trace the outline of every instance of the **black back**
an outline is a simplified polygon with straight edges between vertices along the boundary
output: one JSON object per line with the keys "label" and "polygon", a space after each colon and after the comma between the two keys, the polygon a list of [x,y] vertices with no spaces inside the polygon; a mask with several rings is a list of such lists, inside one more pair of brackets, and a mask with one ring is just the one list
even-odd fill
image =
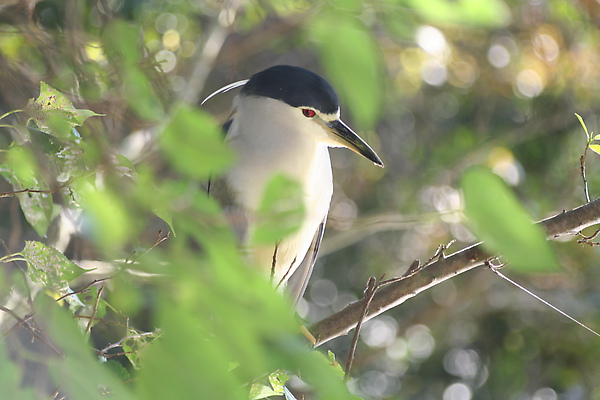
{"label": "black back", "polygon": [[338,99],[334,90],[328,82],[318,75],[303,68],[285,65],[279,65],[267,69],[253,75],[240,92],[241,96],[262,96],[280,100],[294,107],[306,106],[314,108],[324,113],[336,113],[339,107]]}

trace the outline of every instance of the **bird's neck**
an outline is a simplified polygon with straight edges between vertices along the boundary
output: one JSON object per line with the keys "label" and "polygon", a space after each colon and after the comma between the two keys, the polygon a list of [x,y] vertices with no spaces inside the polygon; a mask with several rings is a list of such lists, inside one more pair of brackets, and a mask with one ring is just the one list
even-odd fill
{"label": "bird's neck", "polygon": [[271,178],[276,174],[282,174],[292,179],[300,184],[309,204],[321,198],[328,204],[331,195],[332,187],[331,168],[327,146],[302,132],[295,131],[293,124],[288,124],[284,121],[279,125],[272,125],[264,129],[263,123],[240,125],[234,118],[228,138],[230,144],[238,155],[238,160],[234,168],[229,172],[228,177],[232,186],[238,188],[242,187],[246,188],[243,193],[239,193],[240,200],[246,207],[253,208],[257,207],[266,186]]}

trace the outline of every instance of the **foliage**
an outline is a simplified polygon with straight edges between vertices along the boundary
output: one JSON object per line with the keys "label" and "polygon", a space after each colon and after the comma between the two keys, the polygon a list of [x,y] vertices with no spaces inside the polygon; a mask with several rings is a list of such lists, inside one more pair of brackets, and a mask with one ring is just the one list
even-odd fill
{"label": "foliage", "polygon": [[549,244],[546,240],[546,234],[540,226],[533,225],[533,221],[506,187],[500,178],[487,169],[478,168],[466,171],[462,178],[462,187],[465,198],[465,213],[475,234],[484,241],[484,245],[489,247],[491,254],[500,254],[506,256],[515,269],[525,272],[548,272],[557,269],[557,261]]}
{"label": "foliage", "polygon": [[[6,253],[0,259],[0,325],[6,340],[0,344],[0,388],[9,399],[50,398],[54,391],[73,399],[114,398],[263,398],[283,394],[282,383],[309,398],[516,398],[597,398],[598,346],[583,332],[483,270],[460,276],[417,296],[411,303],[365,324],[350,381],[345,383],[334,353],[343,359],[350,339],[344,338],[310,352],[288,305],[238,254],[233,233],[199,181],[223,171],[236,158],[221,140],[220,123],[226,119],[232,95],[217,96],[203,108],[192,107],[203,94],[274,64],[296,64],[322,73],[338,91],[344,120],[359,131],[385,160],[385,171],[346,152],[332,151],[336,187],[321,257],[300,312],[309,321],[319,320],[360,296],[368,276],[400,275],[415,258],[428,259],[440,243],[458,240],[453,249],[482,239],[511,262],[504,273],[519,272],[521,283],[593,326],[597,316],[597,247],[545,242],[530,222],[585,202],[579,158],[589,146],[585,169],[592,197],[600,183],[597,137],[581,122],[587,137],[582,141],[575,111],[593,128],[598,122],[598,9],[590,2],[416,1],[412,0],[308,2],[304,1],[218,2],[214,0],[154,2],[130,1],[89,2],[8,0],[0,10],[0,238]],[[283,177],[275,177],[263,202],[264,224],[255,235],[256,243],[290,233],[305,211],[297,204],[297,187]]]}

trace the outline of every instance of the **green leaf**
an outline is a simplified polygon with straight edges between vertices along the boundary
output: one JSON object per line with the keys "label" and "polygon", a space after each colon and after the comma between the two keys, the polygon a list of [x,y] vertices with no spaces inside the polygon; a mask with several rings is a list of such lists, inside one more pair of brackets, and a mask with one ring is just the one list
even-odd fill
{"label": "green leaf", "polygon": [[123,74],[124,94],[130,108],[141,118],[148,121],[158,121],[164,118],[164,111],[162,106],[150,81],[144,72],[135,66],[127,65],[123,67]]}
{"label": "green leaf", "polygon": [[39,398],[39,392],[37,397],[32,387],[27,387],[23,383],[25,375],[31,373],[22,366],[23,359],[16,361],[14,359],[15,347],[10,345],[8,340],[4,340],[0,342],[0,386],[2,389],[2,397],[7,399],[22,400]]}
{"label": "green leaf", "polygon": [[600,155],[600,145],[598,144],[592,144],[588,146],[590,147],[589,148],[596,153]]}
{"label": "green leaf", "polygon": [[484,246],[494,254],[506,256],[514,268],[522,272],[549,272],[557,269],[558,263],[542,228],[532,223],[532,219],[499,177],[486,168],[474,168],[464,172],[461,182],[465,200],[465,211],[470,227],[478,238],[484,241]]}
{"label": "green leaf", "polygon": [[71,399],[102,400],[109,398],[113,400],[131,400],[135,398],[127,387],[99,362],[92,352],[88,343],[84,343],[84,338],[79,331],[73,318],[46,296],[36,296],[36,318],[44,320],[44,325],[48,328],[46,332],[63,354],[61,357],[48,357],[48,370],[52,373],[54,383],[67,393]]}
{"label": "green leaf", "polygon": [[198,109],[183,105],[176,111],[160,136],[160,145],[167,158],[178,171],[192,178],[207,180],[211,175],[224,170],[233,160],[233,153],[224,142],[222,130],[216,123],[211,116]]}
{"label": "green leaf", "polygon": [[373,127],[380,113],[382,106],[383,74],[382,57],[377,43],[370,30],[358,20],[344,13],[330,12],[321,12],[312,24],[308,24],[308,32],[314,39],[329,79],[342,99],[348,106],[357,125],[362,129],[369,129]]}
{"label": "green leaf", "polygon": [[344,378],[345,377],[345,373],[340,363],[338,362],[337,362],[335,354],[332,351],[328,350],[327,354],[328,360],[330,363],[333,369],[335,374],[340,378]]}
{"label": "green leaf", "polygon": [[105,249],[116,249],[122,246],[133,237],[134,223],[133,217],[122,197],[108,187],[102,188],[97,188],[89,181],[85,179],[78,179],[72,183],[71,188],[76,201],[82,205],[85,217],[84,222],[85,227],[91,232],[94,239]]}
{"label": "green leaf", "polygon": [[252,242],[256,244],[270,244],[278,242],[280,239],[292,233],[297,230],[302,222],[305,215],[302,188],[297,182],[282,175],[275,175],[266,186],[260,206],[257,213],[257,222],[256,226],[251,234]]}
{"label": "green leaf", "polygon": [[[15,191],[26,189],[41,191],[48,191],[49,187],[43,176],[38,173],[40,168],[32,151],[28,147],[22,146],[14,145],[7,151],[6,163],[0,164],[0,173],[11,185]],[[27,220],[40,236],[44,237],[51,222],[53,215],[53,207],[52,194],[48,193],[25,192],[17,195],[22,210]]]}
{"label": "green leaf", "polygon": [[[591,134],[589,133],[586,125],[583,119],[579,114],[575,113],[575,115],[579,121],[586,135],[587,140],[589,141],[593,140],[591,138]],[[595,137],[594,139],[596,139]]]}
{"label": "green leaf", "polygon": [[249,397],[252,400],[257,400],[266,398],[274,396],[279,396],[283,394],[283,391],[281,392],[274,391],[270,386],[260,383],[255,383],[251,385]]}
{"label": "green leaf", "polygon": [[21,252],[21,254],[27,263],[29,272],[29,276],[32,281],[58,290],[64,289],[67,283],[78,277],[86,271],[72,262],[58,250],[36,241],[27,241],[24,248]]}
{"label": "green leaf", "polygon": [[269,382],[274,391],[279,394],[283,394],[283,390],[285,383],[289,380],[289,376],[282,370],[278,370],[268,375]]}
{"label": "green leaf", "polygon": [[141,37],[141,30],[138,25],[130,24],[122,20],[115,19],[105,27],[103,37],[104,49],[108,57],[117,64],[134,65],[142,58]]}
{"label": "green leaf", "polygon": [[114,360],[109,360],[104,363],[104,366],[108,368],[116,377],[119,381],[123,382],[127,381],[131,379],[131,376],[129,372],[122,364]]}
{"label": "green leaf", "polygon": [[31,99],[25,108],[25,110],[36,122],[42,131],[64,139],[75,140],[79,139],[78,133],[72,128],[82,125],[87,118],[101,115],[89,110],[79,110],[75,108],[70,100],[60,92],[42,81],[40,84],[40,94],[35,100]]}
{"label": "green leaf", "polygon": [[161,334],[159,329],[152,332],[141,333],[131,329],[128,333],[130,337],[123,341],[122,345],[123,351],[134,368],[139,370],[143,363],[146,350]]}

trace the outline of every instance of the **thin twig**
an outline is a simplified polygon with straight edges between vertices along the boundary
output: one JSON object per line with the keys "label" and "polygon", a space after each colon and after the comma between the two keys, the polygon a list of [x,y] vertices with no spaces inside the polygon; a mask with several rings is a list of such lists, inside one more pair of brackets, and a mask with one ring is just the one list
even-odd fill
{"label": "thin twig", "polygon": [[348,357],[345,370],[345,379],[349,378],[353,362],[361,328],[367,313],[370,304],[379,286],[375,277],[370,277],[364,292],[365,301],[361,318],[358,320],[354,334]]}
{"label": "thin twig", "polygon": [[97,313],[98,306],[102,292],[103,292],[105,286],[103,284],[99,289],[95,300],[94,303],[92,311],[92,315],[91,315],[85,330],[84,334],[86,334],[89,332],[94,321]]}
{"label": "thin twig", "polygon": [[[161,237],[162,233],[162,230],[158,230],[157,238],[153,245],[151,246],[147,249],[135,259],[134,260],[129,258],[124,262],[127,264],[131,264],[136,262],[152,250],[163,242],[169,239],[170,237],[170,231],[165,234],[166,235]],[[135,253],[131,255],[132,256],[136,255],[135,254]]]}
{"label": "thin twig", "polygon": [[588,184],[586,176],[586,170],[585,163],[586,159],[587,151],[589,147],[589,143],[587,143],[586,147],[583,154],[580,158],[581,172],[583,182],[584,196],[585,194],[586,203],[589,203],[590,201],[589,193],[588,188]]}
{"label": "thin twig", "polygon": [[32,193],[51,194],[55,193],[67,186],[70,182],[68,181],[53,189],[45,190],[40,190],[30,189],[28,188],[20,190],[0,193],[0,198],[6,198],[15,196],[17,194],[28,193]]}
{"label": "thin twig", "polygon": [[586,244],[592,246],[599,246],[600,244],[600,243],[596,242],[592,242],[591,240],[597,237],[600,232],[600,228],[598,228],[592,235],[586,236],[584,235],[580,232],[577,234],[583,238],[577,240],[578,245],[579,244]]}
{"label": "thin twig", "polygon": [[585,166],[588,149],[594,140],[593,132],[591,133],[589,132],[585,123],[583,119],[579,114],[575,113],[575,115],[579,121],[586,135],[586,145],[583,153],[580,159],[581,173],[583,182],[585,199],[588,204],[590,201],[587,178],[586,177],[586,168]]}
{"label": "thin twig", "polygon": [[[379,289],[373,298],[367,313],[366,320],[370,319],[388,310],[401,304],[407,300],[432,287],[465,272],[480,266],[493,255],[484,250],[481,243],[477,243],[444,257],[408,276],[402,277],[395,282]],[[537,223],[544,228],[548,239],[555,239],[560,237],[577,235],[577,233],[588,227],[600,224],[600,197],[590,202],[569,211],[565,211]],[[347,306],[343,309],[307,328],[314,339],[313,346],[319,346],[337,337],[346,334],[355,327],[363,312],[365,299],[363,298]]]}
{"label": "thin twig", "polygon": [[[17,329],[22,326],[30,332],[33,337],[48,347],[54,353],[59,356],[63,355],[61,351],[59,350],[43,336],[36,332],[37,328],[31,324],[26,321],[31,319],[35,322],[33,319],[33,315],[28,315],[24,318],[19,317],[15,312],[5,307],[0,305],[0,310],[8,314],[12,317],[18,321],[16,328]],[[14,327],[2,336],[4,337],[15,330],[15,327]]]}
{"label": "thin twig", "polygon": [[91,282],[82,288],[72,292],[66,294],[56,299],[57,302],[63,300],[67,297],[78,294],[82,294],[90,290],[91,287],[96,284],[107,280],[112,279],[112,277],[107,277],[105,278],[97,279]]}
{"label": "thin twig", "polygon": [[532,292],[509,278],[500,272],[497,267],[493,266],[490,262],[485,264],[496,274],[505,280],[513,285],[531,296],[565,317],[574,322],[600,338],[600,334],[556,307]]}
{"label": "thin twig", "polygon": [[[121,339],[117,342],[110,344],[101,350],[96,350],[97,354],[101,356],[108,357],[106,353],[112,349],[123,346],[123,342],[130,339],[138,339],[152,336],[157,334],[157,330],[152,332],[147,332],[131,335],[126,336]],[[121,354],[128,354],[133,352],[124,352]],[[114,355],[109,355],[112,356]]]}

